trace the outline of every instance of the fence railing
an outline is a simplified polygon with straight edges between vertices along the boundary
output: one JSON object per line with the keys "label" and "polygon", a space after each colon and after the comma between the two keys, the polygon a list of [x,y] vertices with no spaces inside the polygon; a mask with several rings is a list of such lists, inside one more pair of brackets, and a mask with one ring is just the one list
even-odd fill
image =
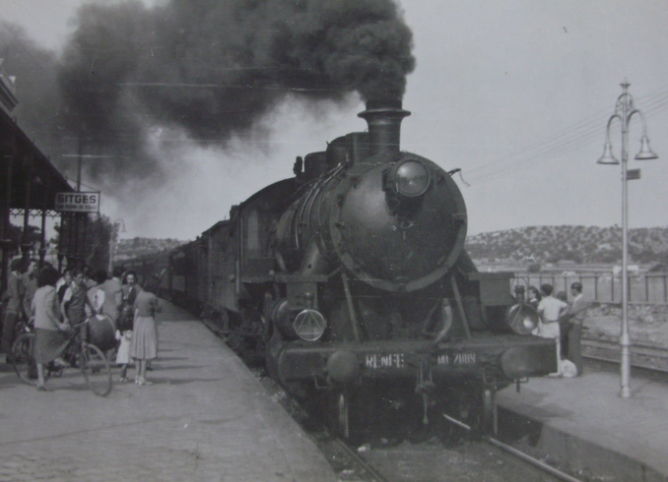
{"label": "fence railing", "polygon": [[[570,299],[569,287],[574,282],[580,282],[583,286],[583,292],[590,300],[606,303],[621,303],[622,294],[621,277],[605,273],[583,273],[564,275],[558,274],[515,272],[514,285],[535,286],[539,288],[541,284],[548,283],[553,285],[555,294],[561,291],[565,291]],[[630,275],[628,288],[629,302],[635,303],[668,304],[668,273],[648,273],[640,275]]]}

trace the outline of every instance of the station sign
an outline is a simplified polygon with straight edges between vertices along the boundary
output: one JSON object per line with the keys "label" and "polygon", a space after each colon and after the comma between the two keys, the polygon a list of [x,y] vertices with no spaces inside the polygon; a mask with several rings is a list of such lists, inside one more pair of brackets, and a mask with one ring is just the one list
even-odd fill
{"label": "station sign", "polygon": [[100,192],[62,192],[56,194],[55,210],[61,212],[88,213],[99,213],[100,201]]}

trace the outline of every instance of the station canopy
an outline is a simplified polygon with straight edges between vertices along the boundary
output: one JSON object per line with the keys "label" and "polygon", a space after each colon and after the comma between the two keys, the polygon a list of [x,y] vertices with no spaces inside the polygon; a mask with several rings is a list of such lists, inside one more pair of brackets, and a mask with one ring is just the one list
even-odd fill
{"label": "station canopy", "polygon": [[[30,139],[9,114],[4,109],[0,109],[0,185],[6,193],[9,187],[11,191],[9,209],[54,210],[55,206],[56,192],[73,192],[74,190],[63,175],[53,166],[49,160]],[[30,196],[27,195],[28,183],[30,183]],[[6,207],[6,197],[3,203]]]}

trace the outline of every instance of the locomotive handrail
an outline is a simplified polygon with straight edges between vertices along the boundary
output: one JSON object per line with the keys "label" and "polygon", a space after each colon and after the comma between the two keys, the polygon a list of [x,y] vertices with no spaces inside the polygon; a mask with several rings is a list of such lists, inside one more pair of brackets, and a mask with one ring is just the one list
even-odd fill
{"label": "locomotive handrail", "polygon": [[361,343],[360,332],[352,298],[346,272],[342,270],[341,276],[349,312],[354,335],[356,342]]}
{"label": "locomotive handrail", "polygon": [[438,307],[443,301],[440,299],[438,299],[432,308],[431,308],[422,324],[421,334],[426,337],[433,337],[438,338],[442,331],[438,333],[432,332],[428,330],[431,325],[432,317]]}
{"label": "locomotive handrail", "polygon": [[469,325],[468,320],[466,316],[458,286],[455,277],[451,275],[451,283],[462,321],[463,328],[468,339],[472,339],[471,331]]}
{"label": "locomotive handrail", "polygon": [[445,317],[443,329],[439,332],[434,341],[434,346],[436,346],[446,337],[453,325],[453,321],[452,310],[449,305],[444,308]]}

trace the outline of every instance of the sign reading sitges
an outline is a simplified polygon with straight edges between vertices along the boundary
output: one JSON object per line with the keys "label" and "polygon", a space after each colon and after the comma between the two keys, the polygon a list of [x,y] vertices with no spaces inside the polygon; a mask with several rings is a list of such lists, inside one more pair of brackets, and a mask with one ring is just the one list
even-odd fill
{"label": "sign reading sitges", "polygon": [[56,194],[55,210],[61,212],[98,213],[100,204],[100,192],[64,192]]}

